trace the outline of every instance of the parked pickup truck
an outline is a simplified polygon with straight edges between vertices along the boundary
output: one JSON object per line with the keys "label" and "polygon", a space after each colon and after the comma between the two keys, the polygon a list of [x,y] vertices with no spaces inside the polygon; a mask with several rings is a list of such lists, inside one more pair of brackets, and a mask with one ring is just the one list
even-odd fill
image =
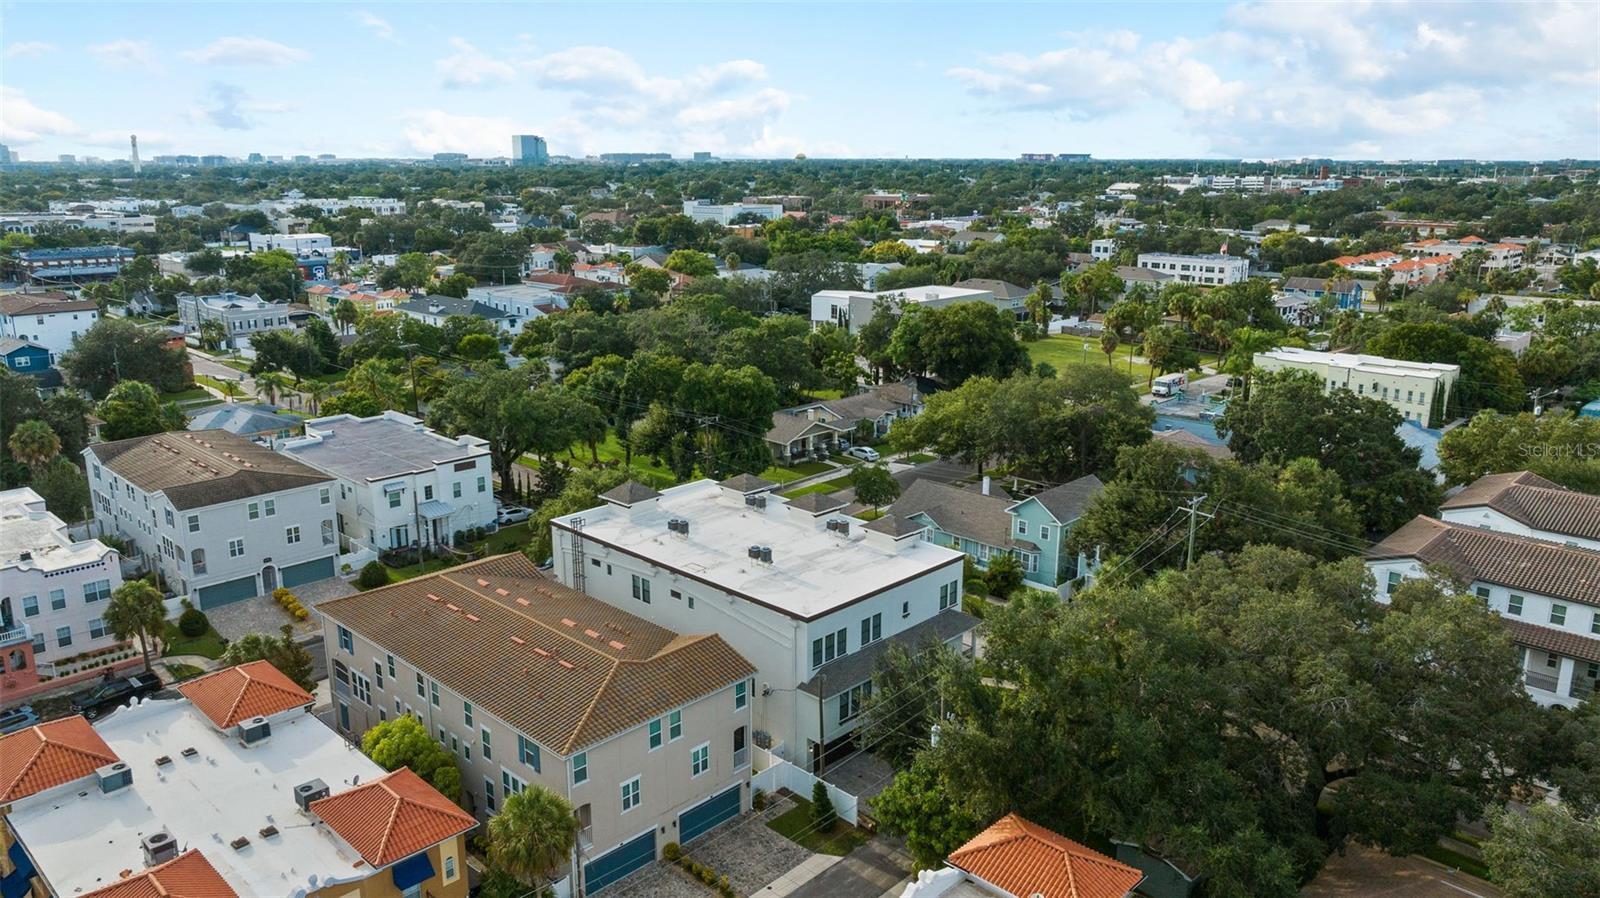
{"label": "parked pickup truck", "polygon": [[134,698],[150,694],[163,688],[159,676],[153,673],[141,673],[130,677],[120,677],[103,680],[95,686],[77,693],[71,697],[72,709],[90,719],[94,719],[102,713],[120,706]]}

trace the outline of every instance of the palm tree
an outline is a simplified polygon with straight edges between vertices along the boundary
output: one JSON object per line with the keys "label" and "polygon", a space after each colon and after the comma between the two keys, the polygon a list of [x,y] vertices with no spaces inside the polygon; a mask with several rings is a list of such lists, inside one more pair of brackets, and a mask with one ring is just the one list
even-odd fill
{"label": "palm tree", "polygon": [[103,620],[118,640],[139,639],[147,671],[152,670],[152,648],[160,638],[166,624],[166,610],[161,592],[144,580],[133,580],[125,583],[114,592],[103,614]]}
{"label": "palm tree", "polygon": [[1108,367],[1112,367],[1112,357],[1120,341],[1116,332],[1108,327],[1102,333],[1099,339],[1101,350],[1107,357]]}
{"label": "palm tree", "polygon": [[350,299],[341,299],[333,311],[333,318],[340,325],[342,333],[348,333],[357,322],[360,316],[360,310]]}
{"label": "palm tree", "polygon": [[20,422],[13,431],[9,441],[9,447],[14,458],[36,473],[60,454],[61,445],[58,437],[48,424],[41,420],[33,419]]}
{"label": "palm tree", "polygon": [[224,395],[226,399],[230,402],[241,393],[241,389],[237,380],[231,379],[219,379],[220,390]]}
{"label": "palm tree", "polygon": [[1257,353],[1266,351],[1281,345],[1281,341],[1277,334],[1261,329],[1249,327],[1240,327],[1231,336],[1229,349],[1219,368],[1226,373],[1242,376],[1243,382],[1243,398],[1248,402],[1254,365],[1254,357]]}
{"label": "palm tree", "polygon": [[330,389],[327,383],[315,380],[308,380],[303,385],[303,390],[306,395],[313,415],[317,414],[320,407],[320,403],[329,395]]}
{"label": "palm tree", "polygon": [[525,790],[507,797],[498,813],[489,820],[490,857],[495,866],[525,882],[541,887],[553,871],[569,857],[578,836],[577,817],[568,801],[547,788],[531,783]]}
{"label": "palm tree", "polygon": [[277,404],[278,396],[290,387],[290,379],[278,371],[268,371],[259,375],[255,378],[257,394],[265,397],[272,404]]}
{"label": "palm tree", "polygon": [[338,250],[333,255],[331,262],[331,266],[341,281],[348,276],[350,269],[350,261],[349,254],[343,250]]}

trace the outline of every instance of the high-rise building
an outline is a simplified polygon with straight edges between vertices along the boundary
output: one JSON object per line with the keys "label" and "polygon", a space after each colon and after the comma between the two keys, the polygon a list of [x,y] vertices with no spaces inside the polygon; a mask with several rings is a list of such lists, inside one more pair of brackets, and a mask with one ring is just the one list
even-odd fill
{"label": "high-rise building", "polygon": [[266,160],[262,153],[253,152],[248,154],[247,158],[247,162],[253,164],[263,163]]}
{"label": "high-rise building", "polygon": [[548,153],[546,141],[542,137],[535,135],[512,135],[512,160],[514,164],[529,165],[543,165],[548,163]]}
{"label": "high-rise building", "polygon": [[140,174],[141,169],[141,164],[138,150],[137,135],[130,135],[131,161],[134,175]]}

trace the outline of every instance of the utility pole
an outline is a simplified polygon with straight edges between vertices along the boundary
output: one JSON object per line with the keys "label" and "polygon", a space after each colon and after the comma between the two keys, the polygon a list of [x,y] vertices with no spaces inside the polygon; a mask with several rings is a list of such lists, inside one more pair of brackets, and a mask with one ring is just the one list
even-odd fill
{"label": "utility pole", "polygon": [[1537,387],[1529,391],[1529,396],[1533,403],[1533,414],[1537,417],[1541,415],[1543,410],[1541,403],[1542,399],[1556,394],[1558,391],[1553,389],[1549,390],[1542,390]]}
{"label": "utility pole", "polygon": [[1185,569],[1192,565],[1194,554],[1195,537],[1197,526],[1197,517],[1213,518],[1213,514],[1198,511],[1199,505],[1206,498],[1206,494],[1201,494],[1190,499],[1186,504],[1187,508],[1185,510],[1189,516]]}

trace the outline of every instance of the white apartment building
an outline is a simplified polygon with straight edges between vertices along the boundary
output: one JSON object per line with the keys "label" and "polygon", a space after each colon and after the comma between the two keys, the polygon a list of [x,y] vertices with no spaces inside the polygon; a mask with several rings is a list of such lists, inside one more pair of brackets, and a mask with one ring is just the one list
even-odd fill
{"label": "white apartment building", "polygon": [[101,618],[112,592],[122,584],[119,552],[97,540],[74,541],[62,520],[46,510],[44,501],[33,489],[24,487],[0,492],[0,657],[0,673],[16,670],[20,656],[13,656],[14,647],[31,642],[33,661],[54,662],[111,645],[117,642]]}
{"label": "white apartment building", "polygon": [[1404,579],[1428,576],[1428,568],[1440,567],[1467,584],[1467,588],[1500,615],[1520,653],[1524,683],[1532,699],[1543,705],[1574,706],[1591,696],[1600,680],[1600,595],[1593,584],[1600,583],[1600,551],[1420,515],[1367,551],[1365,561],[1378,586],[1378,599],[1383,602]]}
{"label": "white apartment building", "polygon": [[847,328],[853,335],[870,321],[880,300],[886,302],[895,314],[910,304],[933,309],[965,302],[986,302],[1020,320],[1027,315],[1023,298],[1000,298],[991,290],[942,285],[928,285],[890,291],[821,290],[811,297],[811,322],[814,327],[823,323],[832,323]]}
{"label": "white apartment building", "polygon": [[717,635],[682,635],[549,580],[525,555],[511,553],[320,604],[338,729],[355,738],[383,720],[409,713],[458,758],[468,809],[486,820],[506,798],[536,784],[568,799],[579,819],[579,840],[565,872],[581,871],[584,894],[592,895],[655,860],[667,842],[685,844],[749,808],[754,667]]}
{"label": "white apartment building", "polygon": [[1255,354],[1254,365],[1264,371],[1291,369],[1309,371],[1317,375],[1325,386],[1325,392],[1343,388],[1386,402],[1402,413],[1404,419],[1416,421],[1429,429],[1449,420],[1450,393],[1460,373],[1460,366],[1450,364],[1414,362],[1352,353],[1334,353],[1291,347],[1286,347]]}
{"label": "white apartment building", "polygon": [[55,365],[73,345],[77,338],[87,332],[99,319],[98,307],[93,300],[71,298],[63,293],[53,291],[37,293],[16,293],[0,295],[0,334],[40,345],[49,350],[51,364]]}
{"label": "white apartment building", "polygon": [[532,283],[469,288],[466,299],[479,305],[505,313],[499,325],[507,333],[512,335],[519,334],[527,322],[566,308],[568,304],[565,296],[546,284]]}
{"label": "white apartment building", "polygon": [[709,221],[726,226],[745,215],[753,215],[762,220],[774,220],[782,217],[784,212],[782,204],[750,203],[737,202],[719,205],[703,199],[685,201],[682,206],[684,215],[698,222]]}
{"label": "white apartment building", "polygon": [[346,414],[306,420],[304,436],[279,442],[278,453],[337,479],[336,518],[338,532],[350,542],[378,551],[413,546],[451,545],[456,532],[494,524],[496,512],[492,487],[492,467],[487,440],[465,434],[452,440],[426,427],[419,419],[391,410],[366,419]]}
{"label": "white apartment building", "polygon": [[1091,241],[1090,255],[1096,261],[1103,261],[1111,258],[1117,253],[1118,241],[1114,238],[1099,238]]}
{"label": "white apartment building", "polygon": [[249,248],[252,253],[273,250],[285,250],[299,257],[315,253],[326,256],[332,254],[334,248],[330,236],[326,234],[312,233],[285,234],[281,233],[252,233],[248,235]]}
{"label": "white apartment building", "polygon": [[1440,516],[1445,522],[1548,541],[1600,552],[1600,496],[1569,489],[1530,472],[1485,475],[1442,502]]}
{"label": "white apartment building", "polygon": [[717,483],[706,479],[658,492],[631,481],[603,495],[604,505],[551,520],[554,574],[561,582],[670,630],[717,633],[759,668],[753,710],[757,744],[804,768],[849,750],[863,701],[871,694],[873,664],[891,641],[916,649],[939,642],[962,647],[979,622],[961,610],[963,554],[927,541],[926,529],[889,515],[867,524],[843,514],[844,501],[819,493],[788,500],[771,493],[773,484],[748,474]]}
{"label": "white apartment building", "polygon": [[234,293],[227,292],[215,295],[178,294],[177,301],[180,321],[188,333],[199,333],[203,323],[207,321],[220,321],[226,332],[227,346],[234,347],[247,342],[250,335],[264,331],[294,328],[290,316],[292,311],[287,304],[271,303],[261,299],[259,295],[244,296]]}
{"label": "white apartment building", "polygon": [[166,433],[91,445],[83,450],[95,514],[106,532],[128,540],[150,569],[159,569],[172,593],[189,596],[201,610],[334,576],[337,551],[334,506],[336,485],[330,476],[226,431]]}
{"label": "white apartment building", "polygon": [[1212,286],[1232,284],[1245,281],[1250,273],[1248,259],[1224,254],[1189,255],[1165,253],[1140,253],[1137,259],[1137,267],[1173,275],[1179,282]]}

